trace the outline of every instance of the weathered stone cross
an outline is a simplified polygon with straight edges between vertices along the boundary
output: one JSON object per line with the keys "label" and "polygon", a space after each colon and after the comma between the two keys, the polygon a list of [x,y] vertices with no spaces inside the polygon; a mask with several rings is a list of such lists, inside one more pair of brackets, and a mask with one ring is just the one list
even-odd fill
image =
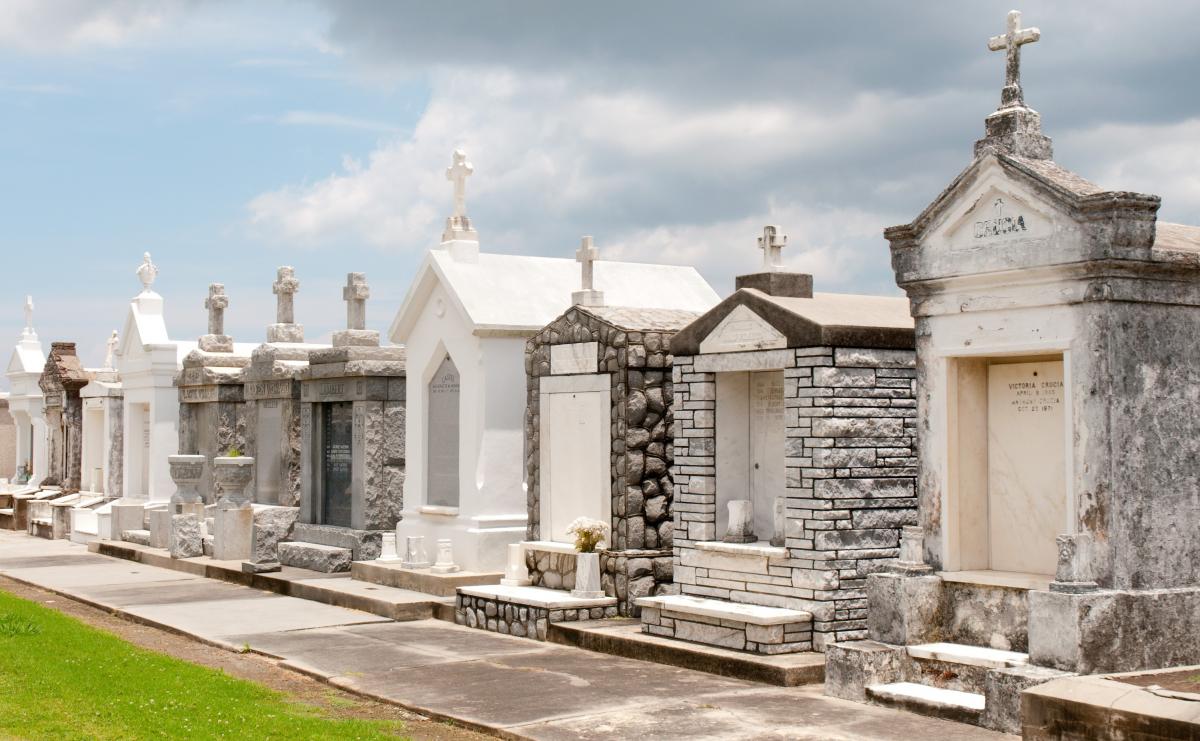
{"label": "weathered stone cross", "polygon": [[277,279],[272,286],[273,293],[277,295],[277,313],[276,322],[280,324],[294,324],[294,294],[299,290],[299,282],[294,275],[294,268],[290,266],[280,266],[277,271]]}
{"label": "weathered stone cross", "polygon": [[347,330],[364,330],[366,318],[366,300],[369,296],[369,288],[364,273],[348,273],[347,278],[347,284],[343,289],[343,297],[347,304]]}
{"label": "weathered stone cross", "polygon": [[467,161],[465,152],[457,148],[453,154],[453,164],[446,171],[446,178],[454,183],[454,204],[453,217],[462,217],[466,215],[465,202],[465,179],[473,173],[473,165]]}
{"label": "weathered stone cross", "polygon": [[1007,30],[1004,34],[992,37],[988,40],[988,49],[994,51],[1006,50],[1006,83],[1002,93],[1001,109],[1024,106],[1023,94],[1020,82],[1020,46],[1040,40],[1040,31],[1037,27],[1025,29],[1020,28],[1021,12],[1013,9],[1007,16]]}
{"label": "weathered stone cross", "polygon": [[33,296],[27,295],[24,307],[25,328],[27,332],[32,332],[34,305],[32,297]]}
{"label": "weathered stone cross", "polygon": [[763,235],[758,238],[758,246],[763,252],[763,272],[777,272],[782,266],[782,248],[787,244],[787,236],[779,232],[779,227],[774,225],[766,225],[763,230]]}
{"label": "weathered stone cross", "polygon": [[223,335],[224,311],[228,305],[228,299],[223,284],[215,283],[209,285],[209,294],[205,301],[204,305],[208,312],[208,334],[218,336]]}
{"label": "weathered stone cross", "polygon": [[593,244],[593,238],[590,236],[584,236],[581,241],[581,245],[576,254],[576,259],[582,266],[581,288],[585,291],[593,290],[593,263],[598,257],[598,251]]}

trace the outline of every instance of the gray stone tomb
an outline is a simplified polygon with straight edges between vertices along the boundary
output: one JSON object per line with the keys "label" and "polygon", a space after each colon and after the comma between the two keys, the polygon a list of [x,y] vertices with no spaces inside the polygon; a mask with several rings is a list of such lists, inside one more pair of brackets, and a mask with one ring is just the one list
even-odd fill
{"label": "gray stone tomb", "polygon": [[363,273],[350,273],[343,294],[347,304],[347,330],[334,332],[334,346],[309,353],[309,365],[300,374],[301,474],[300,516],[290,542],[279,545],[282,563],[324,570],[348,570],[351,560],[371,560],[379,556],[383,532],[395,528],[402,506],[405,465],[404,427],[405,413],[405,359],[403,347],[379,347],[377,332],[365,330],[365,302],[370,292]]}
{"label": "gray stone tomb", "polygon": [[918,336],[919,524],[905,529],[901,561],[867,579],[868,640],[838,644],[827,651],[826,691],[836,696],[941,712],[952,706],[961,719],[1008,732],[1020,732],[1020,691],[1066,673],[1121,672],[1200,663],[1200,542],[1195,533],[1200,472],[1200,415],[1196,415],[1195,368],[1200,365],[1200,228],[1157,221],[1158,196],[1103,189],[1056,165],[1037,113],[1025,106],[1020,87],[1018,46],[1039,39],[1037,29],[1022,29],[1014,11],[1005,34],[988,43],[1009,55],[1000,109],[988,117],[972,163],[911,223],[886,230],[897,282],[910,299]]}

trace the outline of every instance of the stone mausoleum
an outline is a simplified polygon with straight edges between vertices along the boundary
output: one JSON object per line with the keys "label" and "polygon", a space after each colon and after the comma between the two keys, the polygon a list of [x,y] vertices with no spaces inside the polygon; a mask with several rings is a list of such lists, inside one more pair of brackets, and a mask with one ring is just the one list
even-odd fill
{"label": "stone mausoleum", "polygon": [[770,225],[758,242],[764,254],[764,272],[737,277],[737,291],[671,339],[674,430],[674,580],[680,594],[638,599],[644,632],[761,654],[819,651],[831,642],[866,636],[865,579],[898,555],[899,527],[915,522],[915,401],[912,321],[903,298],[813,293],[813,276],[781,271],[781,251],[787,238]]}
{"label": "stone mausoleum", "polygon": [[60,486],[66,493],[79,492],[81,481],[83,406],[79,392],[92,378],[92,374],[84,369],[77,354],[75,342],[53,342],[39,384],[43,392],[45,421],[50,431],[50,459],[49,474],[43,483]]}
{"label": "stone mausoleum", "polygon": [[1055,163],[1038,114],[1022,101],[1017,54],[1021,45],[1039,39],[1038,29],[1023,29],[1014,11],[1005,34],[991,39],[990,48],[1008,51],[1008,76],[1000,108],[988,117],[972,163],[911,223],[886,230],[897,282],[909,295],[917,332],[920,526],[907,528],[901,560],[867,581],[869,640],[836,645],[827,652],[827,692],[841,697],[909,707],[1011,732],[1020,731],[1020,690],[1067,673],[1119,672],[1200,663],[1200,507],[1200,417],[1197,413],[1196,369],[1200,364],[1200,227],[1160,223],[1158,196],[1102,189]]}
{"label": "stone mausoleum", "polygon": [[603,292],[592,288],[591,273],[597,250],[586,236],[578,254],[584,272],[583,289],[574,293],[574,305],[526,342],[525,363],[528,380],[526,408],[526,473],[529,521],[524,549],[533,586],[572,590],[575,579],[574,537],[565,530],[579,516],[610,523],[610,538],[600,555],[603,591],[616,599],[620,615],[636,614],[632,599],[660,593],[671,582],[672,534],[671,502],[674,491],[670,470],[673,457],[671,401],[672,395],[670,339],[699,316],[699,312],[665,308],[648,309],[606,305]]}
{"label": "stone mausoleum", "polygon": [[349,273],[343,295],[347,303],[347,329],[333,333],[333,347],[310,351],[308,367],[301,374],[301,482],[300,515],[290,541],[278,545],[282,564],[328,572],[349,571],[352,560],[370,560],[380,557],[383,534],[395,529],[403,503],[405,472],[405,356],[403,347],[380,346],[378,332],[364,329],[369,288],[363,273]]}

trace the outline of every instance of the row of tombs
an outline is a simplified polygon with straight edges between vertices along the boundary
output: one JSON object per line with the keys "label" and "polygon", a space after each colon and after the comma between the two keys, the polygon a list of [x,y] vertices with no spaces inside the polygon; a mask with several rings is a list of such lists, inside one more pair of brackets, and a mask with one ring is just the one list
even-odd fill
{"label": "row of tombs", "polygon": [[[8,368],[22,475],[1,495],[0,524],[46,537],[122,540],[168,550],[173,557],[238,561],[250,573],[292,566],[454,596],[455,620],[472,627],[541,640],[562,623],[630,616],[656,641],[704,644],[750,655],[824,654],[827,694],[930,711],[1001,730],[1019,730],[1019,692],[1056,677],[1200,663],[1200,430],[1194,370],[1200,363],[1200,228],[1157,222],[1157,196],[1103,190],[1054,163],[1037,114],[1007,93],[969,165],[914,222],[886,230],[901,298],[815,293],[813,276],[783,270],[784,234],[770,226],[758,240],[764,264],[722,301],[692,268],[600,261],[588,237],[573,260],[483,253],[462,202],[462,184],[471,167],[455,153],[456,205],[439,247],[429,251],[392,325],[389,346],[365,326],[366,278],[351,273],[346,284],[347,326],[326,345],[306,344],[291,307],[298,282],[289,267],[278,270],[276,320],[259,346],[237,344],[222,330],[229,299],[216,283],[208,291],[209,331],[196,342],[169,340],[149,255],[138,272],[143,284],[102,369],[83,369],[71,343],[54,343],[45,357],[30,318]],[[604,542],[592,552],[575,545],[601,522]]]}

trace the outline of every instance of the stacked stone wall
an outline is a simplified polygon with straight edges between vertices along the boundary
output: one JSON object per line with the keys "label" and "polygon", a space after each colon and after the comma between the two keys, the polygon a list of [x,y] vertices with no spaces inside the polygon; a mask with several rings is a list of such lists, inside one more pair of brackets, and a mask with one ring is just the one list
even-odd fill
{"label": "stacked stone wall", "polygon": [[465,595],[460,592],[456,598],[455,620],[457,624],[503,634],[529,638],[541,641],[546,641],[550,623],[581,621],[616,617],[618,609],[614,606],[571,609],[552,609],[509,602],[498,598]]}
{"label": "stacked stone wall", "polygon": [[821,649],[826,642],[865,639],[867,635],[865,579],[898,555],[899,528],[917,522],[915,490],[916,462],[915,356],[913,351],[818,347],[796,349],[784,372],[786,492],[785,548],[739,553],[696,549],[696,542],[721,540],[715,524],[718,504],[745,494],[722,498],[716,488],[716,373],[695,371],[695,357],[676,357],[673,371],[675,395],[675,580],[684,594],[809,611],[813,616],[814,648]]}
{"label": "stacked stone wall", "polygon": [[[525,416],[528,524],[527,539],[540,541],[540,378],[551,375],[550,348],[555,345],[597,342],[597,372],[610,375],[611,473],[611,543],[602,556],[602,579],[606,594],[618,598],[620,615],[637,615],[632,598],[670,592],[670,567],[655,564],[670,561],[674,524],[671,514],[674,486],[670,469],[673,463],[671,354],[668,346],[673,333],[628,331],[612,325],[578,308],[570,310],[526,343],[527,407]],[[645,558],[652,562],[649,569],[642,568]]]}

